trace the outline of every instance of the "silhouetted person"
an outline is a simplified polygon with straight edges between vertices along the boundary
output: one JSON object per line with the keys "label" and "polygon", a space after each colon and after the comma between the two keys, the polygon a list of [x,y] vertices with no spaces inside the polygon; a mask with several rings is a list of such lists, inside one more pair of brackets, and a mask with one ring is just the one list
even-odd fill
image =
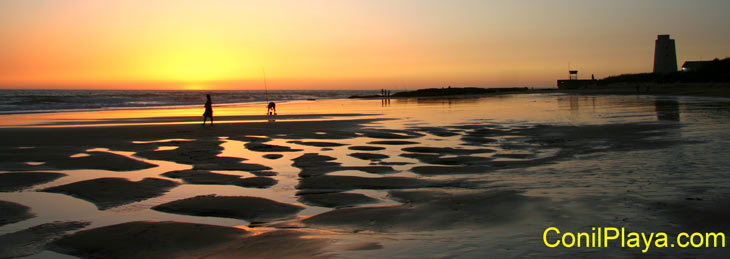
{"label": "silhouetted person", "polygon": [[204,126],[207,118],[210,118],[210,124],[212,127],[213,123],[213,118],[212,103],[211,98],[209,94],[206,95],[207,99],[207,100],[204,107],[205,107],[205,110],[203,114],[204,119],[203,124]]}
{"label": "silhouetted person", "polygon": [[267,107],[267,114],[270,115],[276,115],[276,106],[274,102],[270,102]]}

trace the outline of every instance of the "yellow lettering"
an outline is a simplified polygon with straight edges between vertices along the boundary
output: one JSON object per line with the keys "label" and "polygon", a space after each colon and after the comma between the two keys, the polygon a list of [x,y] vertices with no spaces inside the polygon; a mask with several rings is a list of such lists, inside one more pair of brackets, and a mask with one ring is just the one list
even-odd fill
{"label": "yellow lettering", "polygon": [[552,231],[556,232],[556,234],[560,235],[560,231],[556,228],[554,227],[550,227],[546,229],[543,234],[543,240],[545,245],[552,248],[557,247],[559,244],[560,246],[560,239],[559,239],[554,243],[552,244],[547,241],[547,238],[548,232]]}
{"label": "yellow lettering", "polygon": [[590,247],[590,237],[588,233],[584,232],[582,233],[578,233],[577,236],[577,247],[581,247],[581,242],[582,244],[581,237],[585,237],[583,238],[585,241],[585,245],[586,247]]}
{"label": "yellow lettering", "polygon": [[[698,233],[693,233],[690,237],[690,242],[692,246],[696,248],[701,246],[703,242],[703,238],[702,234]],[[699,237],[700,240],[699,243],[695,243],[695,237]]]}
{"label": "yellow lettering", "polygon": [[648,240],[646,237],[645,233],[641,233],[642,238],[646,247],[642,250],[642,254],[643,253],[647,252],[652,243],[653,242],[651,242],[654,236],[654,233],[652,233],[650,234]]}
{"label": "yellow lettering", "polygon": [[683,232],[679,234],[677,238],[677,243],[680,247],[684,248],[688,246],[689,244],[688,242],[684,242],[682,241],[683,237],[689,237],[689,235],[685,232]]}
{"label": "yellow lettering", "polygon": [[[608,247],[609,240],[617,240],[621,237],[621,247],[640,248],[643,254],[653,247],[662,248],[675,247],[686,248],[690,246],[694,248],[707,247],[726,247],[726,240],[725,233],[721,232],[693,233],[682,232],[677,235],[675,240],[669,240],[669,236],[666,232],[650,233],[628,232],[623,228],[619,229],[615,227],[592,227],[590,233],[586,232],[579,232],[575,233],[569,232],[561,233],[559,229],[555,227],[548,227],[543,233],[543,242],[547,247],[554,248],[562,245],[567,248],[576,247]],[[558,236],[553,237],[551,232]]]}
{"label": "yellow lettering", "polygon": [[[594,227],[592,227],[591,240],[591,247],[596,247],[596,228]],[[600,230],[599,231],[600,233]]]}
{"label": "yellow lettering", "polygon": [[[576,238],[575,235],[569,232],[566,232],[562,237],[562,242],[564,247],[568,247],[569,248],[574,246],[576,242]],[[566,240],[566,237],[570,237],[571,242],[569,244]]]}
{"label": "yellow lettering", "polygon": [[[609,227],[605,228],[604,229],[604,247],[608,247],[608,241],[617,239],[619,236],[619,232],[617,228]],[[613,235],[611,236],[610,237],[608,233],[609,231],[613,231]]]}
{"label": "yellow lettering", "polygon": [[655,242],[655,246],[661,248],[669,247],[668,246],[668,236],[666,233],[662,232],[661,232],[657,234],[657,238]]}
{"label": "yellow lettering", "polygon": [[706,247],[709,247],[709,240],[712,239],[713,241],[713,246],[711,247],[718,247],[718,237],[722,238],[721,239],[721,246],[719,246],[725,248],[725,234],[723,233],[716,233],[712,232],[710,233],[706,233],[705,239],[705,243]]}
{"label": "yellow lettering", "polygon": [[635,248],[641,247],[640,246],[640,237],[638,233],[634,232],[630,232],[628,235],[628,239],[627,243],[628,247]]}

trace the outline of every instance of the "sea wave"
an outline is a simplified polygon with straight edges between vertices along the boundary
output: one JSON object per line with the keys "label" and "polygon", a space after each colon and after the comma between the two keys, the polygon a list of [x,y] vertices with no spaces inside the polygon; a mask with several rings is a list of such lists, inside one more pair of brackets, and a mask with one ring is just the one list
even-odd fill
{"label": "sea wave", "polygon": [[158,90],[0,90],[0,114],[52,112],[79,110],[125,109],[148,108],[179,107],[202,105],[205,101],[205,94],[211,94],[215,104],[227,104],[272,101],[281,102],[297,100],[328,99],[346,98],[353,95],[372,94],[376,91],[358,90],[287,90],[265,91],[254,90],[228,91],[180,91],[170,90],[166,91]]}

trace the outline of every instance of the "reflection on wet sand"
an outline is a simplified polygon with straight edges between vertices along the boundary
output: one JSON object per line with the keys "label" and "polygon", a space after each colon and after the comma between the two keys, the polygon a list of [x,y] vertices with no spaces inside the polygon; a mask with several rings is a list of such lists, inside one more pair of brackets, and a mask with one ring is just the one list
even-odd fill
{"label": "reflection on wet sand", "polygon": [[[322,101],[350,115],[315,121],[282,120],[273,124],[268,122],[217,124],[214,128],[183,124],[97,128],[2,130],[8,140],[0,148],[2,170],[27,172],[0,173],[0,180],[23,188],[0,192],[0,200],[17,203],[36,215],[0,227],[0,239],[52,221],[74,221],[78,227],[47,235],[51,251],[83,257],[94,256],[112,257],[141,256],[173,257],[206,254],[225,256],[301,256],[388,257],[406,251],[415,257],[446,255],[510,257],[538,253],[559,257],[605,255],[599,250],[549,250],[538,240],[545,226],[557,225],[580,230],[588,226],[632,226],[638,231],[668,231],[697,224],[687,217],[688,213],[708,212],[718,216],[704,219],[719,232],[729,227],[719,219],[730,214],[710,209],[704,204],[723,204],[728,181],[724,174],[730,165],[719,157],[728,152],[726,130],[730,120],[703,124],[705,110],[677,99],[660,99],[646,97],[517,95],[497,98],[397,100],[387,109],[377,100]],[[671,250],[679,256],[702,256],[711,250]],[[637,256],[640,251],[609,248],[614,257]],[[152,240],[155,249],[133,250],[143,240]],[[686,124],[667,123],[663,120],[679,120],[680,104]],[[205,242],[188,241],[190,235],[207,237]],[[66,139],[51,138],[50,134],[63,131]],[[682,155],[672,156],[670,150],[682,150]]]}
{"label": "reflection on wet sand", "polygon": [[679,102],[675,99],[657,99],[655,102],[655,107],[658,120],[677,121],[681,120],[680,119],[680,115]]}

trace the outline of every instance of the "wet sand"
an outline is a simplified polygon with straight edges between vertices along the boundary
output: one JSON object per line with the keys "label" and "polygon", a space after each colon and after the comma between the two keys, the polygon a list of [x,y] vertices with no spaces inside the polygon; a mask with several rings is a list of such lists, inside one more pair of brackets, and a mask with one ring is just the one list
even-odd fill
{"label": "wet sand", "polygon": [[165,212],[201,216],[228,217],[242,219],[251,222],[263,222],[290,217],[303,209],[303,207],[279,202],[263,198],[243,196],[198,196],[190,198],[171,202],[152,207],[152,209]]}
{"label": "wet sand", "polygon": [[[612,121],[627,112],[600,118],[600,123],[556,123],[549,121],[521,121],[473,119],[457,122],[435,120],[426,122],[347,113],[333,118],[314,120],[281,119],[275,122],[218,122],[212,127],[193,124],[116,125],[130,120],[104,121],[115,126],[0,129],[2,136],[0,172],[3,212],[0,221],[8,226],[0,229],[0,240],[24,236],[20,241],[3,244],[8,257],[31,255],[47,250],[84,258],[109,257],[127,258],[178,257],[303,257],[426,257],[435,255],[477,257],[599,256],[606,250],[547,249],[540,238],[546,226],[558,226],[575,231],[597,226],[626,226],[649,231],[671,231],[679,229],[726,230],[728,212],[715,206],[726,203],[723,176],[697,170],[690,180],[682,167],[672,167],[677,158],[651,162],[673,150],[681,150],[688,162],[703,161],[711,168],[723,168],[727,165],[697,155],[696,149],[721,148],[705,137],[690,137],[697,132],[710,132],[715,128],[696,130],[692,124],[660,120],[653,109],[636,111],[631,120]],[[24,196],[33,194],[64,202],[79,199],[95,205],[94,218],[110,218],[83,224],[85,217],[74,214],[55,216],[47,211],[63,210]],[[653,255],[725,255],[724,250],[664,250]],[[641,251],[610,248],[612,257],[639,256]],[[37,222],[31,218],[36,205],[42,211]],[[139,118],[134,123],[155,122],[158,118]],[[702,214],[701,223],[690,215]],[[57,223],[59,218],[76,223]]]}
{"label": "wet sand", "polygon": [[[166,177],[183,179],[186,183],[195,184],[229,185],[235,185],[245,187],[266,188],[276,184],[277,181],[273,178],[260,176],[243,178],[241,176],[215,173],[209,171],[199,170],[184,170],[180,171],[170,171],[161,175]],[[276,175],[272,172],[269,176]],[[265,173],[257,173],[261,175]]]}
{"label": "wet sand", "polygon": [[65,185],[57,186],[41,190],[45,192],[51,192],[67,194],[82,199],[92,202],[101,210],[109,209],[118,206],[155,197],[161,195],[178,184],[172,181],[155,178],[146,178],[137,182],[133,182],[123,178],[99,178],[90,180],[77,182]]}
{"label": "wet sand", "polygon": [[237,228],[176,222],[131,222],[122,224],[82,231],[56,241],[49,246],[55,251],[85,258],[111,257],[116,258],[266,258],[274,257],[299,258],[309,258],[326,257],[322,251],[326,244],[326,240],[316,239],[305,239],[301,237],[306,233],[284,230],[274,231],[257,235],[251,235],[247,231]]}
{"label": "wet sand", "polygon": [[4,201],[0,200],[0,209],[3,213],[0,216],[0,226],[20,221],[31,218],[35,215],[30,212],[30,208],[21,204],[16,203],[8,201]]}
{"label": "wet sand", "polygon": [[525,207],[535,207],[540,206],[540,199],[526,197],[513,191],[475,192],[454,193],[439,191],[427,191],[391,191],[391,198],[402,201],[403,205],[370,207],[346,208],[335,210],[308,218],[303,222],[316,226],[332,226],[338,228],[343,228],[347,231],[362,231],[389,232],[404,231],[408,232],[429,230],[463,228],[479,226],[499,225],[527,219],[522,213],[533,213],[541,210],[537,208],[525,209]]}
{"label": "wet sand", "polygon": [[53,222],[36,226],[20,231],[0,236],[0,258],[11,258],[29,256],[36,254],[46,249],[46,245],[62,237],[65,233],[83,228],[90,224],[87,222]]}
{"label": "wet sand", "polygon": [[61,173],[39,172],[33,172],[29,173],[23,172],[16,173],[4,173],[0,174],[0,192],[5,192],[18,191],[29,188],[36,185],[44,183],[50,182],[66,175]]}

